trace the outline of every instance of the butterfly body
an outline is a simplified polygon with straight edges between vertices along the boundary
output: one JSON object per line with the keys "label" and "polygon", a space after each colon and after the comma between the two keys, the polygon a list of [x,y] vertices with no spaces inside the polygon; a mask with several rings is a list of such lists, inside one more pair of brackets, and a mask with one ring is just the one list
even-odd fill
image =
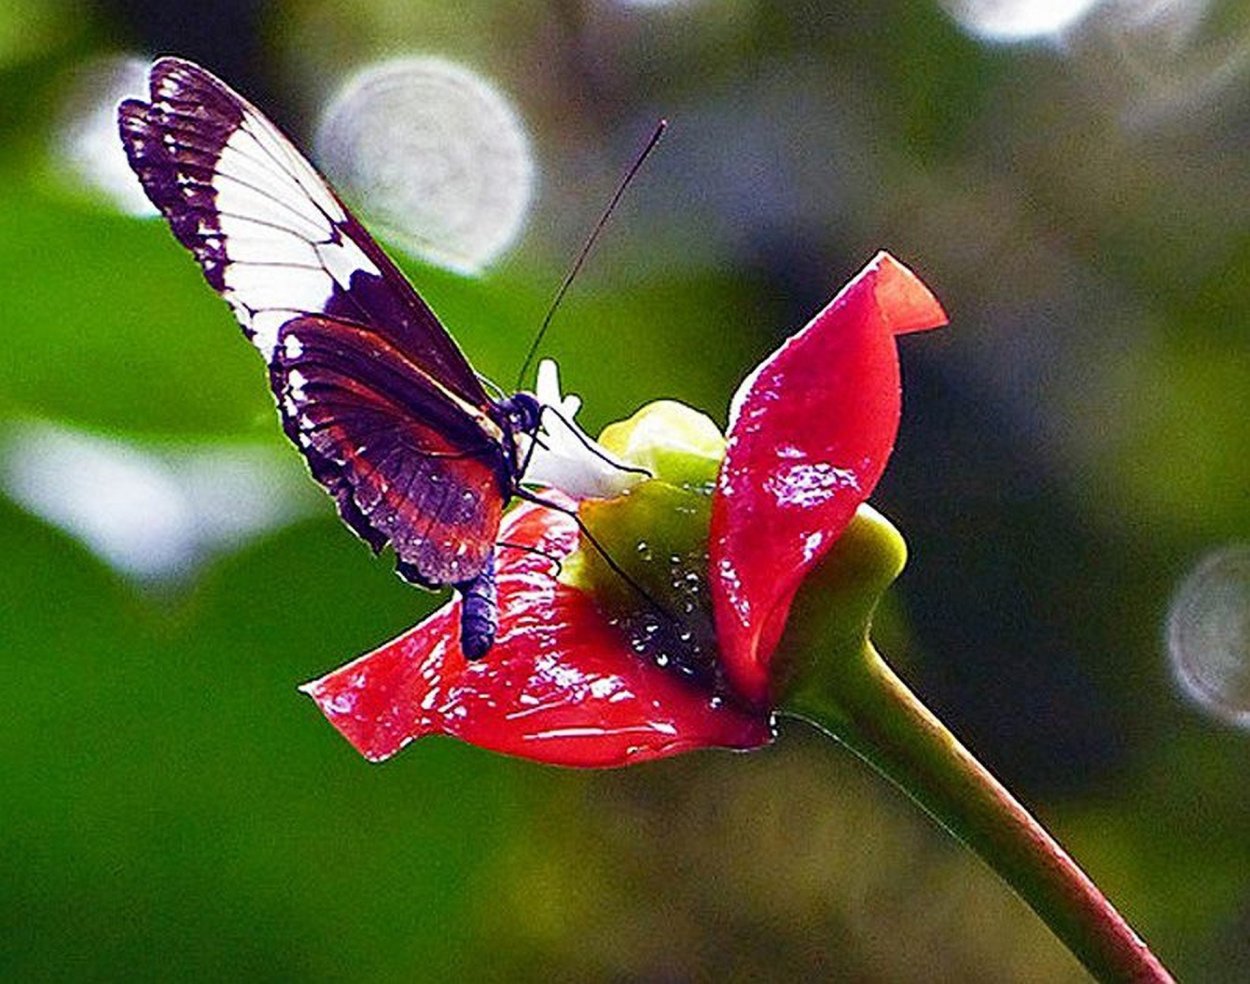
{"label": "butterfly body", "polygon": [[399,575],[428,589],[452,585],[464,595],[462,645],[466,655],[481,656],[494,638],[493,550],[503,508],[520,490],[525,443],[540,427],[541,406],[528,392],[494,399],[429,307],[319,174],[262,113],[206,70],[180,59],[162,58],[150,70],[150,101],[126,100],[119,109],[119,128],[132,167],[180,242],[194,254],[208,283],[230,303],[245,333],[265,358],[284,431],[304,454],[313,477],[331,493],[345,522],[377,552],[390,543]]}

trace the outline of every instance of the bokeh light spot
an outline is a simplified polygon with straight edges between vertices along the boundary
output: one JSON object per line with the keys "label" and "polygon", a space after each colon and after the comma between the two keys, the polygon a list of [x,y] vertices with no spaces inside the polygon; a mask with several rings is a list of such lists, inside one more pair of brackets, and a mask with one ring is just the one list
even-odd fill
{"label": "bokeh light spot", "polygon": [[324,112],[316,141],[319,162],[374,226],[387,234],[401,247],[429,261],[463,273],[475,273],[499,256],[520,234],[532,199],[535,169],[530,144],[520,118],[506,98],[480,76],[459,65],[432,56],[384,61],[364,68],[347,81]]}
{"label": "bokeh light spot", "polygon": [[693,0],[616,0],[618,6],[629,8],[654,8],[684,6],[695,1]]}
{"label": "bokeh light spot", "polygon": [[1209,554],[1183,579],[1171,602],[1167,625],[1167,644],[1174,672],[1185,693],[1210,714],[1241,727],[1250,727],[1250,545],[1236,545]]}
{"label": "bokeh light spot", "polygon": [[0,438],[0,488],[28,511],[70,534],[117,571],[146,583],[187,578],[207,559],[308,515],[315,500],[296,469],[268,448],[251,445],[211,445],[161,449],[84,433],[44,421],[16,425]]}
{"label": "bokeh light spot", "polygon": [[54,138],[54,158],[65,167],[56,169],[70,180],[105,199],[123,213],[139,216],[155,216],[157,211],[147,198],[137,177],[130,167],[118,134],[117,107],[123,99],[134,97],[146,98],[149,60],[129,55],[114,55],[96,58],[82,63],[74,69],[63,97],[63,108]]}
{"label": "bokeh light spot", "polygon": [[988,41],[1015,42],[1031,40],[1059,34],[1076,23],[1098,4],[1101,0],[941,0],[941,5],[955,21],[968,32]]}

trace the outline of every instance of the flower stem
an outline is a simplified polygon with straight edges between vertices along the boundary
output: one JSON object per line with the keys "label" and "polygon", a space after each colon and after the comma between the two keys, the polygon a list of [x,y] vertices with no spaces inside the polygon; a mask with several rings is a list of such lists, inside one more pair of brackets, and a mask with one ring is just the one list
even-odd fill
{"label": "flower stem", "polygon": [[822,671],[788,696],[781,711],[802,718],[846,745],[908,794],[950,832],[969,846],[1021,896],[1097,979],[1108,982],[1172,982],[1172,976],[1083,871],[1024,807],[971,755],[890,669],[868,641],[862,659],[824,661]]}

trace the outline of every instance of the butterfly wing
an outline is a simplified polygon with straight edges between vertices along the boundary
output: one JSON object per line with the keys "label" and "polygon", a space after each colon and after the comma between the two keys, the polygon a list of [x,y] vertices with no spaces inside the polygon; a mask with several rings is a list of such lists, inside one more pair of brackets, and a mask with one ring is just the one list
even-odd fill
{"label": "butterfly wing", "polygon": [[314,476],[335,496],[342,517],[376,550],[391,541],[403,575],[429,587],[473,578],[486,566],[509,487],[502,435],[490,412],[492,405],[473,369],[428,306],[310,164],[261,112],[203,68],[179,59],[162,58],[151,68],[149,101],[127,100],[119,108],[119,127],[132,168],[182,244],[194,254],[209,284],[230,303],[244,331],[266,358],[286,432],[304,452]]}
{"label": "butterfly wing", "polygon": [[284,325],[269,373],[287,435],[304,451],[314,476],[334,495],[344,520],[376,550],[389,541],[396,551],[400,574],[429,588],[468,580],[480,573],[489,559],[506,498],[510,495],[509,472],[493,421],[476,417],[368,326],[322,315],[295,318]]}

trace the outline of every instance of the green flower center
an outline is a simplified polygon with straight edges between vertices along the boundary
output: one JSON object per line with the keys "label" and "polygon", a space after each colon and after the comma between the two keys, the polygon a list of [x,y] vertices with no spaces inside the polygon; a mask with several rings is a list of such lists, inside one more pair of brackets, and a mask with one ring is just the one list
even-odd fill
{"label": "green flower center", "polygon": [[708,535],[712,491],[726,442],[710,418],[673,400],[646,405],[628,420],[606,427],[599,443],[622,460],[648,469],[653,476],[612,499],[586,499],[579,505],[579,518],[603,551],[586,542],[566,560],[560,579],[591,594],[604,615],[623,632],[631,648],[641,657],[718,691],[723,691],[708,589]]}

